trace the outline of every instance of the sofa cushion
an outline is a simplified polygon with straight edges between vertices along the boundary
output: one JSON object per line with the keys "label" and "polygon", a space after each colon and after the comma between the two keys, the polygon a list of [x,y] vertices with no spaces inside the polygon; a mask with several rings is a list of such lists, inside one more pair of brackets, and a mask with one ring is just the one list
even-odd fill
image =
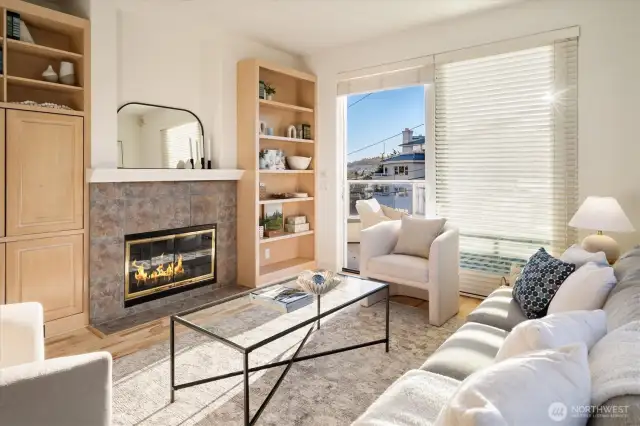
{"label": "sofa cushion", "polygon": [[519,304],[526,316],[530,319],[543,317],[546,314],[549,303],[561,285],[576,268],[574,264],[567,263],[555,258],[546,252],[544,248],[540,248],[529,260],[522,270],[522,272],[515,282],[513,294],[514,298]]}
{"label": "sofa cushion", "polygon": [[640,246],[636,246],[636,247],[623,254],[614,266],[614,271],[616,278],[619,282],[629,280],[640,280]]}
{"label": "sofa cushion", "polygon": [[513,327],[527,319],[517,302],[513,298],[511,287],[501,287],[493,292],[474,310],[467,316],[467,322],[472,322],[479,323],[499,328],[507,331],[511,331]]}
{"label": "sofa cushion", "polygon": [[427,360],[420,368],[423,370],[462,380],[471,374],[494,363],[494,359],[499,349],[503,343],[508,333],[501,329],[478,323],[468,322],[461,327],[440,346]]}
{"label": "sofa cushion", "polygon": [[427,283],[429,280],[429,263],[427,259],[413,256],[396,254],[391,254],[375,257],[370,259],[367,264],[367,269],[368,273],[378,274],[420,283]]}
{"label": "sofa cushion", "polygon": [[604,305],[603,309],[607,314],[607,325],[608,333],[631,322],[640,320],[640,281],[635,281],[631,283],[618,283],[626,286],[623,289],[616,292],[612,292]]}
{"label": "sofa cushion", "polygon": [[460,382],[451,378],[420,370],[410,370],[390,386],[351,426],[430,426],[437,416],[440,410],[445,404],[458,387]]}

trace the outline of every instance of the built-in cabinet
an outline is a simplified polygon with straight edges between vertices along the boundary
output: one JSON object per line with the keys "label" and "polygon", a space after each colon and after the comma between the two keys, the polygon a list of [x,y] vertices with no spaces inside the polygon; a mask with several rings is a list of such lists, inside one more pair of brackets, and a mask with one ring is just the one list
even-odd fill
{"label": "built-in cabinet", "polygon": [[6,244],[6,303],[18,303],[28,301],[38,301],[43,305],[45,322],[55,320],[83,312],[83,239],[82,235],[65,236],[12,242]]}
{"label": "built-in cabinet", "polygon": [[83,150],[83,119],[78,117],[23,111],[8,110],[6,116],[6,236],[12,236],[79,229],[83,228],[83,195],[84,189]]}
{"label": "built-in cabinet", "polygon": [[[90,57],[89,21],[18,0],[0,0],[0,9],[4,17],[0,24],[3,36],[0,40],[4,56],[3,69],[0,73],[0,166],[3,171],[0,175],[0,303],[40,302],[44,307],[45,335],[49,336],[86,325],[88,321],[88,188],[85,177],[89,157],[90,107],[89,77],[84,71],[89,69]],[[45,82],[40,74],[50,65],[58,72],[63,62],[71,62],[75,71],[75,83]],[[7,34],[7,15],[16,13],[29,29],[35,43],[16,40]],[[63,105],[72,109],[52,108],[50,103]],[[14,103],[27,100],[37,102],[41,105]]]}
{"label": "built-in cabinet", "polygon": [[0,304],[4,304],[6,299],[5,294],[5,257],[5,244],[0,244]]}

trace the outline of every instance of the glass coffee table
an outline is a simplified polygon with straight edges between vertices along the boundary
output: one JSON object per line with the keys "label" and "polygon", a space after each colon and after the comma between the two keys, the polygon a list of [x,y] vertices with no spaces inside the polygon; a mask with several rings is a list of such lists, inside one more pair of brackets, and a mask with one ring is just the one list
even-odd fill
{"label": "glass coffee table", "polygon": [[[279,312],[252,301],[250,295],[254,289],[172,315],[170,319],[170,400],[174,403],[176,391],[190,387],[243,375],[244,393],[244,426],[253,425],[257,421],[294,363],[375,345],[385,344],[385,352],[389,352],[389,284],[340,274],[342,282],[332,290],[320,297],[316,296],[311,304],[288,313]],[[300,356],[300,352],[313,332],[320,329],[322,320],[374,294],[380,299],[386,299],[386,312],[384,338],[307,355]],[[243,359],[243,369],[216,376],[179,384],[175,382],[175,326],[181,325],[206,336],[236,351]],[[269,363],[249,368],[249,362],[251,353],[288,336],[305,327],[310,328],[289,359]],[[254,325],[261,330],[255,333],[242,333],[230,335],[217,327],[204,325],[202,320],[214,315],[222,309],[236,307],[254,317]],[[250,398],[249,375],[254,372],[280,366],[286,367],[261,405],[252,418],[250,414]],[[278,285],[298,287],[294,279],[259,288],[262,289]]]}

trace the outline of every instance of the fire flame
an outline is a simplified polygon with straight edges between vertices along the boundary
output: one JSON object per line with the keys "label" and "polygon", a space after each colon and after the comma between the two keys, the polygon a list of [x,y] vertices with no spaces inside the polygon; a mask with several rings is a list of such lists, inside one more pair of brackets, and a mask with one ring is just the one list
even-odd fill
{"label": "fire flame", "polygon": [[132,266],[137,269],[135,276],[138,284],[147,282],[148,281],[156,281],[162,278],[171,278],[175,275],[185,273],[182,265],[183,261],[182,255],[179,255],[176,263],[172,262],[167,265],[166,270],[164,263],[158,266],[156,269],[149,273],[145,270],[143,265],[138,264],[135,260],[132,262]]}

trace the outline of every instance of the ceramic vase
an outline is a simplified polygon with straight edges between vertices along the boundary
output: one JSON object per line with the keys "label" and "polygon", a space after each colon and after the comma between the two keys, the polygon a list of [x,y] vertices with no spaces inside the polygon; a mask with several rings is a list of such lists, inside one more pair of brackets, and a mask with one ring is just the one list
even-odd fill
{"label": "ceramic vase", "polygon": [[53,69],[51,65],[48,66],[48,67],[42,74],[43,79],[48,82],[52,82],[54,83],[58,82],[58,75]]}
{"label": "ceramic vase", "polygon": [[75,85],[75,78],[74,63],[62,61],[60,67],[59,78],[61,83],[68,85]]}

